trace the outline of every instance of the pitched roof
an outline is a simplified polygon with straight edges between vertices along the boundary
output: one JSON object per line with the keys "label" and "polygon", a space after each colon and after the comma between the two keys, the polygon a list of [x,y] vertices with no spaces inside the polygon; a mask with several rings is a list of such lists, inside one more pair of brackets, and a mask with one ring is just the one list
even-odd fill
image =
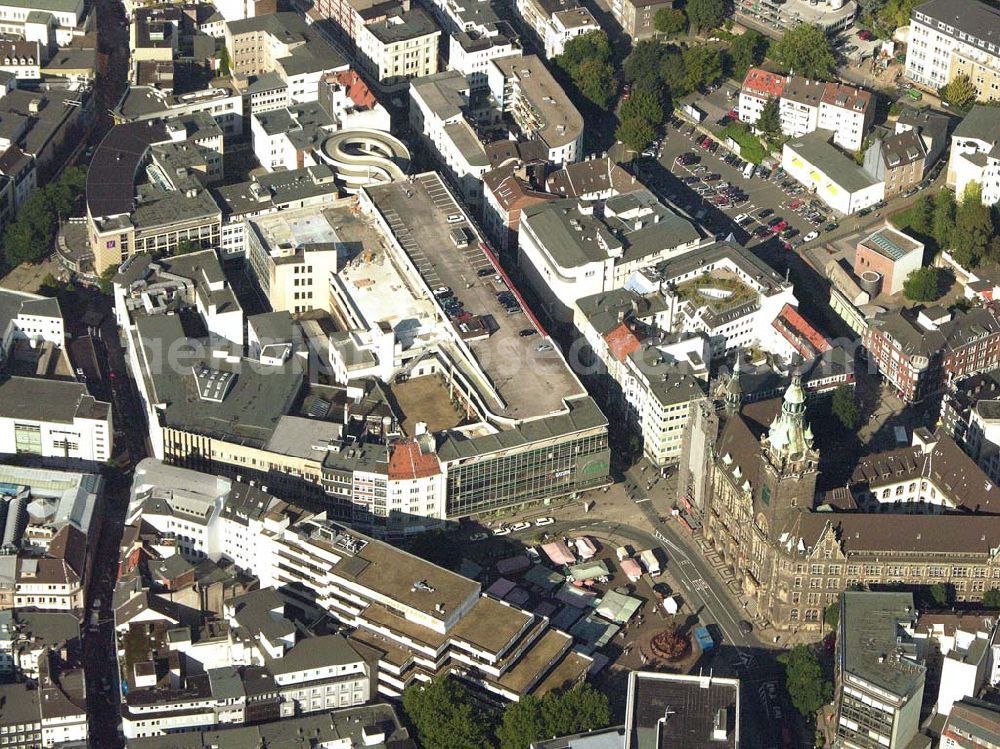
{"label": "pitched roof", "polygon": [[781,75],[758,68],[750,68],[744,79],[742,90],[748,92],[771,98],[777,98],[781,96],[788,79]]}
{"label": "pitched roof", "polygon": [[604,339],[612,355],[617,361],[621,362],[640,347],[640,342],[632,330],[625,323],[621,323],[616,327],[604,335]]}
{"label": "pitched roof", "polygon": [[432,452],[424,453],[416,440],[412,440],[396,444],[390,456],[387,472],[389,479],[408,479],[425,478],[439,474],[441,470],[437,456]]}

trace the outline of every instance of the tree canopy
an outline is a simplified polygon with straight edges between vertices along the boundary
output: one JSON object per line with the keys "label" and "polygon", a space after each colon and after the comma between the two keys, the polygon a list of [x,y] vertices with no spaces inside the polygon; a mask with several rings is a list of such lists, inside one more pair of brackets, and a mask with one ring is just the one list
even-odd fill
{"label": "tree canopy", "polygon": [[630,150],[637,153],[642,151],[655,139],[655,132],[652,126],[640,117],[632,117],[628,119],[622,119],[616,129],[615,136],[620,141]]}
{"label": "tree canopy", "polygon": [[592,104],[603,111],[608,109],[617,92],[618,84],[612,60],[612,50],[606,33],[602,31],[592,31],[572,39],[566,43],[563,53],[555,58],[555,63],[565,74],[579,93]]}
{"label": "tree canopy", "polygon": [[684,10],[691,25],[698,31],[713,29],[719,26],[725,18],[727,9],[725,0],[687,0]]}
{"label": "tree canopy", "polygon": [[662,124],[664,117],[664,108],[662,99],[661,88],[656,86],[641,83],[636,85],[630,96],[621,106],[619,111],[620,117],[623,122],[630,119],[639,119],[653,127]]}
{"label": "tree canopy", "polygon": [[846,429],[851,430],[856,428],[860,419],[853,388],[847,385],[841,385],[833,393],[831,404],[831,412],[841,423]]}
{"label": "tree canopy", "polygon": [[770,46],[770,56],[786,72],[793,72],[797,75],[813,79],[825,80],[829,79],[836,66],[836,59],[831,48],[830,40],[822,29],[816,25],[801,23],[783,34],[780,40]]}
{"label": "tree canopy", "polygon": [[15,220],[6,227],[2,236],[3,256],[7,265],[13,267],[25,262],[36,262],[45,256],[50,250],[60,218],[66,218],[72,211],[76,201],[85,190],[86,172],[82,167],[70,167],[63,172],[59,179],[33,192],[24,202],[15,215]]}
{"label": "tree canopy", "polygon": [[440,677],[427,684],[412,684],[403,691],[403,709],[415,728],[420,746],[424,749],[482,749],[491,745],[489,729],[490,721],[470,700],[465,690],[448,677]]}
{"label": "tree canopy", "polygon": [[769,43],[766,37],[754,30],[748,30],[741,35],[735,38],[730,45],[729,52],[731,64],[731,76],[742,80],[749,68],[756,66],[762,63],[767,52]]}
{"label": "tree canopy", "polygon": [[995,234],[993,218],[990,208],[982,204],[981,189],[977,183],[970,183],[966,190],[961,203],[956,210],[955,221],[950,237],[953,257],[964,267],[969,268],[976,266],[990,255],[991,241]]}
{"label": "tree canopy", "polygon": [[1000,589],[992,588],[984,593],[982,604],[985,608],[992,609],[1000,609]]}
{"label": "tree canopy", "polygon": [[656,13],[654,17],[654,26],[657,32],[669,35],[676,35],[686,30],[688,22],[687,17],[682,10],[669,8],[661,8]]}
{"label": "tree canopy", "polygon": [[941,281],[939,269],[934,267],[922,267],[911,272],[904,282],[904,294],[908,300],[920,302],[928,302],[937,300],[941,295]]}
{"label": "tree canopy", "polygon": [[934,203],[932,223],[932,235],[940,248],[946,248],[950,246],[952,232],[955,224],[956,202],[953,193],[948,190],[941,190],[934,197]]}
{"label": "tree canopy", "polygon": [[950,105],[960,108],[964,108],[975,99],[976,91],[973,83],[967,74],[959,74],[941,89],[940,93],[942,98]]}
{"label": "tree canopy", "polygon": [[526,749],[532,743],[541,739],[586,732],[606,727],[610,722],[611,716],[606,697],[592,688],[588,683],[562,693],[550,692],[541,699],[530,696],[505,708],[503,719],[496,732],[500,749]]}
{"label": "tree canopy", "polygon": [[770,139],[778,138],[781,134],[780,106],[777,99],[772,98],[768,100],[762,109],[760,116],[755,127]]}
{"label": "tree canopy", "polygon": [[785,679],[786,687],[792,703],[802,716],[808,719],[816,713],[821,707],[832,699],[833,691],[831,682],[825,679],[821,666],[813,649],[805,645],[797,645],[789,651],[780,655],[778,659],[785,667]]}
{"label": "tree canopy", "polygon": [[704,45],[699,45],[686,48],[683,53],[685,76],[685,88],[689,92],[704,86],[711,85],[723,77],[724,69],[721,48]]}

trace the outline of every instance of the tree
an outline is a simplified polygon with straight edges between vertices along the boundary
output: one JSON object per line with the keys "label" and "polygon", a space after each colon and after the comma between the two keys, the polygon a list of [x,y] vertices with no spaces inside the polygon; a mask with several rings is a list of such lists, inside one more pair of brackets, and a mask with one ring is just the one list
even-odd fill
{"label": "tree", "polygon": [[563,51],[555,60],[557,65],[572,76],[574,70],[585,60],[597,60],[601,62],[611,62],[612,52],[610,42],[606,33],[602,31],[592,31],[570,39],[565,45]]}
{"label": "tree", "polygon": [[828,605],[824,611],[824,622],[830,629],[835,630],[837,629],[839,622],[840,604],[839,600]]}
{"label": "tree", "polygon": [[770,53],[775,62],[786,72],[792,71],[797,75],[813,79],[828,79],[836,66],[836,59],[831,49],[830,41],[823,30],[815,25],[802,23],[785,32],[779,41],[771,45]]}
{"label": "tree", "polygon": [[430,684],[412,684],[403,691],[403,709],[415,728],[420,746],[424,749],[482,749],[492,745],[489,733],[489,719],[472,704],[465,690],[448,676],[435,678]]}
{"label": "tree", "polygon": [[565,736],[595,730],[609,725],[611,716],[606,696],[585,682],[568,691],[553,695],[551,699],[547,696],[542,702],[542,715],[547,736]]}
{"label": "tree", "polygon": [[113,280],[118,272],[118,266],[114,265],[110,265],[104,269],[98,278],[98,288],[101,293],[111,297],[113,291]]}
{"label": "tree", "polygon": [[685,87],[690,91],[712,84],[723,76],[723,62],[720,48],[701,45],[687,48],[683,53],[685,72]]}
{"label": "tree", "polygon": [[926,596],[927,602],[938,608],[945,608],[950,605],[951,597],[951,591],[950,586],[942,583],[933,583],[927,590]]}
{"label": "tree", "polygon": [[831,412],[843,425],[846,429],[851,430],[855,429],[859,421],[859,414],[856,402],[853,388],[847,385],[841,385],[833,393],[831,404]]}
{"label": "tree", "polygon": [[823,672],[815,652],[805,645],[797,645],[791,650],[781,655],[777,658],[785,667],[785,681],[787,690],[793,705],[803,717],[809,719],[825,704],[832,699],[833,690],[831,683],[823,678]]}
{"label": "tree", "polygon": [[683,11],[678,9],[662,8],[656,12],[654,19],[654,26],[657,32],[669,35],[676,35],[684,31],[687,26],[687,18]]}
{"label": "tree", "polygon": [[763,107],[759,118],[755,126],[760,131],[771,140],[775,139],[781,135],[781,125],[779,104],[778,99],[772,98]]}
{"label": "tree", "polygon": [[1000,609],[1000,589],[992,588],[984,593],[982,604],[985,608],[992,609]]}
{"label": "tree", "polygon": [[224,44],[220,50],[219,59],[219,72],[224,77],[228,77],[231,72],[231,63],[228,49]]}
{"label": "tree", "polygon": [[616,129],[615,136],[620,141],[630,150],[637,153],[642,151],[651,143],[655,136],[655,131],[647,122],[639,118],[622,120]]}
{"label": "tree", "polygon": [[749,30],[740,36],[736,37],[730,45],[729,52],[731,63],[731,75],[742,80],[748,69],[762,63],[767,52],[768,44],[767,38],[755,30]]}
{"label": "tree", "polygon": [[941,97],[949,104],[958,108],[963,108],[975,99],[976,95],[976,90],[969,76],[965,74],[959,74],[947,84],[941,88],[940,93]]}
{"label": "tree", "polygon": [[204,249],[200,244],[189,239],[180,239],[173,254],[178,255],[182,255],[200,251]]}
{"label": "tree", "polygon": [[694,86],[689,86],[686,68],[685,56],[678,48],[670,48],[661,57],[659,68],[659,77],[661,82],[670,92],[671,98],[676,100],[694,91]]}
{"label": "tree", "polygon": [[939,247],[944,248],[950,247],[952,231],[954,227],[956,206],[954,196],[949,190],[941,190],[934,196],[934,205],[932,229],[932,234]]}
{"label": "tree", "polygon": [[657,80],[660,76],[660,64],[661,58],[669,48],[657,42],[648,40],[637,43],[622,64],[622,72],[624,80],[630,83],[642,80]]}
{"label": "tree", "polygon": [[907,299],[919,302],[928,302],[936,300],[941,296],[940,283],[940,274],[938,269],[933,267],[922,267],[911,272],[905,280],[903,290]]}
{"label": "tree", "polygon": [[72,210],[85,188],[86,172],[77,166],[65,170],[58,180],[38,189],[25,200],[16,215],[16,219],[6,227],[2,237],[3,255],[7,264],[12,267],[24,262],[37,262],[49,252],[60,220],[66,218]]}
{"label": "tree", "polygon": [[500,749],[525,749],[533,743],[547,736],[541,706],[541,700],[531,695],[527,695],[519,701],[508,705],[504,712],[503,719],[497,730],[497,737]]}
{"label": "tree", "polygon": [[963,196],[961,205],[957,208],[954,227],[951,233],[951,242],[954,257],[964,268],[975,267],[986,253],[994,234],[993,220],[990,209],[982,204],[980,186],[974,182],[969,184]]}
{"label": "tree", "polygon": [[908,212],[908,226],[909,230],[916,234],[924,236],[932,236],[933,228],[933,219],[934,207],[933,200],[930,194],[925,193],[912,205]]}
{"label": "tree", "polygon": [[664,118],[664,108],[660,88],[644,84],[637,84],[630,97],[622,104],[619,112],[621,120],[638,119],[643,121],[654,128],[662,123]]}
{"label": "tree", "polygon": [[688,0],[684,10],[691,25],[698,31],[715,28],[721,24],[726,14],[726,5],[725,0]]}
{"label": "tree", "polygon": [[617,82],[613,66],[608,62],[601,62],[595,59],[581,61],[572,78],[573,82],[581,94],[594,105],[603,110],[607,110],[617,91]]}

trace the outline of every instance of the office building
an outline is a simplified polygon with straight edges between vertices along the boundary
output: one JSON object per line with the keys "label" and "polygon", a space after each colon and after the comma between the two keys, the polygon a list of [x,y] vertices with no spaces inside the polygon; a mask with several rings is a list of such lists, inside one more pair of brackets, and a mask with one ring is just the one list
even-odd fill
{"label": "office building", "polygon": [[926,668],[914,637],[914,629],[917,617],[911,593],[890,593],[849,591],[842,594],[835,661],[837,721],[837,743],[847,749],[864,749],[881,746],[890,749],[905,749],[917,735],[920,727],[920,711],[925,682]]}
{"label": "office building", "polygon": [[647,189],[642,188],[608,199],[602,216],[597,215],[591,202],[578,199],[569,199],[542,203],[522,211],[518,239],[518,266],[539,297],[546,300],[548,315],[565,322],[571,318],[570,305],[579,298],[623,287],[633,272],[670,258],[683,255],[702,244],[703,238],[694,225],[664,205]]}

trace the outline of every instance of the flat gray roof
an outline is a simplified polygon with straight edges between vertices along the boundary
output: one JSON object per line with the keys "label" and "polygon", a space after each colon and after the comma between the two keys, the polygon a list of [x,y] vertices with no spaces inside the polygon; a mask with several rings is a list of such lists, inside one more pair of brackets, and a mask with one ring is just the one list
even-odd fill
{"label": "flat gray roof", "polygon": [[[497,415],[519,420],[535,418],[564,410],[563,398],[585,395],[585,390],[557,350],[538,351],[538,345],[548,340],[542,335],[519,337],[520,330],[531,328],[543,333],[522,299],[520,312],[509,314],[497,297],[499,290],[517,291],[507,279],[500,285],[492,277],[480,277],[477,272],[486,269],[502,273],[486,252],[476,230],[436,172],[415,175],[409,180],[364,188],[413,263],[426,269],[422,273],[435,273],[439,282],[452,287],[470,314],[492,318],[496,329],[487,337],[465,342],[502,402],[494,404],[487,388],[477,388]],[[469,245],[458,249],[450,239],[451,232],[461,226],[476,238]],[[466,220],[458,222],[447,220],[457,215]]]}
{"label": "flat gray roof", "polygon": [[915,654],[915,645],[904,627],[912,627],[917,617],[912,593],[895,592],[846,591],[842,596],[838,642],[842,670],[901,698],[911,694],[925,680],[926,666],[903,656]]}
{"label": "flat gray roof", "polygon": [[584,128],[584,119],[537,55],[516,56],[512,55],[491,61],[504,73],[506,79],[515,79],[524,96],[536,112],[539,124],[536,133],[551,148],[564,146],[572,142],[582,135]]}

